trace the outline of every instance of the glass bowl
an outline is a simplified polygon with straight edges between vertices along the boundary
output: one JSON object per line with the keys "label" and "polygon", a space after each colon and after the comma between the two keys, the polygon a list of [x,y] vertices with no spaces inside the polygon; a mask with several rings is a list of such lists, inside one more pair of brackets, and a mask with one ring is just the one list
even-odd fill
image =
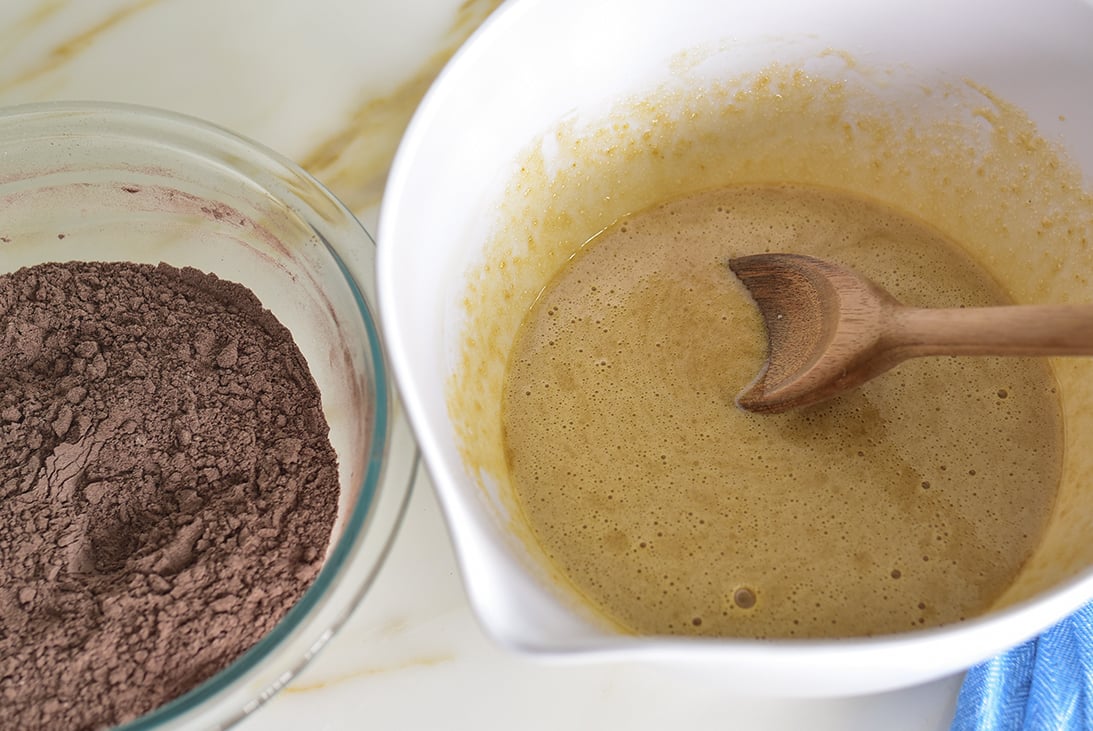
{"label": "glass bowl", "polygon": [[124,261],[192,267],[247,286],[292,333],[318,385],[339,465],[340,488],[339,509],[323,567],[313,584],[274,629],[228,667],[184,695],[125,725],[123,729],[225,728],[244,718],[291,680],[343,624],[375,578],[402,518],[417,462],[412,434],[397,412],[375,317],[372,287],[374,242],[353,215],[314,179],[290,161],[219,128],[186,117],[131,106],[96,104],[47,104],[11,108],[0,113],[0,273],[50,261]]}

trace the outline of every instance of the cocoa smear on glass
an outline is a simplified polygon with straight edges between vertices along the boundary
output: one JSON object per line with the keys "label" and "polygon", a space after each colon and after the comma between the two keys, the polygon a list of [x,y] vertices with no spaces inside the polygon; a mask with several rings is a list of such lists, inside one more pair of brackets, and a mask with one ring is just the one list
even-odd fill
{"label": "cocoa smear on glass", "polygon": [[247,288],[192,269],[122,263],[39,264],[0,278],[0,726],[28,730],[102,729],[136,717],[180,695],[224,668],[268,632],[302,594],[320,569],[337,509],[339,482],[318,389],[289,333]]}

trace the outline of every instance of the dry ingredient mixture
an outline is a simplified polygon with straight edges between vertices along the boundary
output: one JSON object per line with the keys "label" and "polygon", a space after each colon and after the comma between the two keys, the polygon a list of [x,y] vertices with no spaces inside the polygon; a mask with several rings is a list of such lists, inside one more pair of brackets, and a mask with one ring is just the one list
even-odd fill
{"label": "dry ingredient mixture", "polygon": [[1008,302],[1005,292],[955,244],[914,218],[858,196],[809,186],[730,186],[686,196],[624,218],[569,261],[534,303],[517,335],[505,383],[503,425],[512,484],[524,514],[547,555],[585,598],[628,629],[641,633],[765,637],[838,637],[896,632],[953,622],[981,613],[1006,589],[1040,540],[1057,493],[1062,471],[1062,416],[1051,370],[1044,360],[1015,358],[926,358],[912,361],[830,402],[780,415],[753,415],[734,406],[734,398],[759,371],[766,353],[760,312],[725,264],[731,257],[764,251],[802,252],[851,266],[909,304],[920,306],[981,306]]}
{"label": "dry ingredient mixture", "polygon": [[308,587],[320,568],[337,510],[339,482],[318,389],[289,331],[244,287],[195,270],[135,263],[69,263],[30,266],[0,278],[0,726],[25,730],[101,729],[137,717],[193,688],[233,661],[274,626]]}

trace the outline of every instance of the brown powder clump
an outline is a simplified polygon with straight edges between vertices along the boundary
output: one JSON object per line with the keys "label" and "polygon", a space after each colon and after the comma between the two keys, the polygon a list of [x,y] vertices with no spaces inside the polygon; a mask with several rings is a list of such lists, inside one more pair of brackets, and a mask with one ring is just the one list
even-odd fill
{"label": "brown powder clump", "polygon": [[39,265],[0,276],[0,704],[5,727],[28,729],[101,729],[135,718],[188,691],[229,664],[273,627],[309,586],[319,570],[336,514],[339,488],[337,467],[316,385],[288,330],[244,287],[195,270],[135,263],[73,263]]}

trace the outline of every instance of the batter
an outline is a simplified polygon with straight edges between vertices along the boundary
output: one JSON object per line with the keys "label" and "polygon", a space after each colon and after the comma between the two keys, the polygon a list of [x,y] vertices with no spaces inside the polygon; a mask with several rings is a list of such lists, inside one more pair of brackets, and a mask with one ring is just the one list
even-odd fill
{"label": "batter", "polygon": [[1062,457],[1062,421],[1052,373],[1042,359],[930,358],[914,360],[836,400],[785,415],[753,415],[734,406],[734,398],[759,371],[765,357],[765,337],[759,312],[725,264],[732,257],[772,250],[808,254],[849,265],[911,306],[1003,305],[1009,298],[965,253],[924,223],[870,201],[834,191],[784,185],[733,187],[696,194],[629,216],[593,240],[556,275],[524,319],[506,372],[503,426],[509,471],[518,502],[540,545],[581,595],[618,623],[636,633],[758,637],[842,637],[889,633],[958,621],[982,612],[1006,588],[1038,542],[1059,485]]}

